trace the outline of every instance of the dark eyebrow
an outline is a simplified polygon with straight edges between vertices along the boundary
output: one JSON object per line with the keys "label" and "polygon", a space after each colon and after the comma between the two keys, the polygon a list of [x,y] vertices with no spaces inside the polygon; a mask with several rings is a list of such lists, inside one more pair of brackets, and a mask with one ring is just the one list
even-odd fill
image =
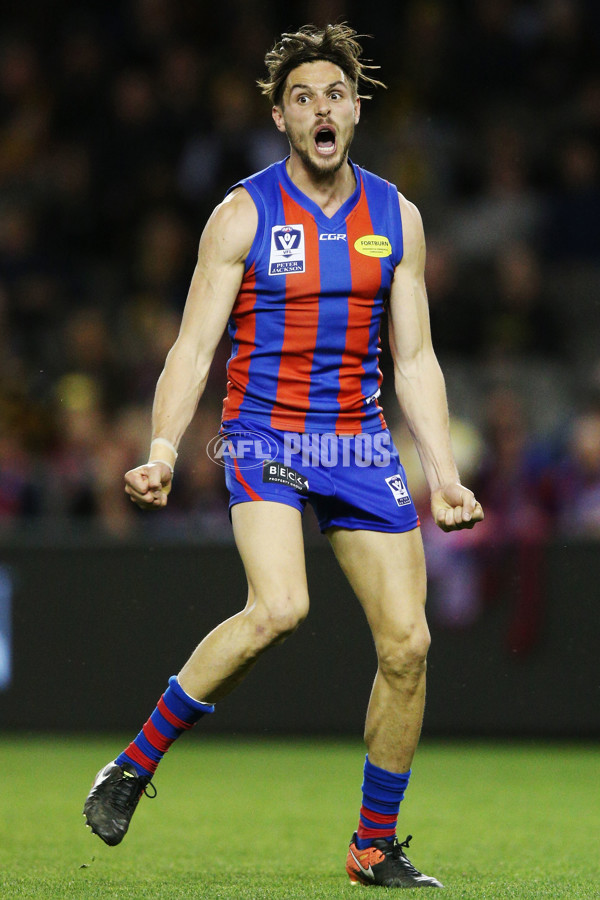
{"label": "dark eyebrow", "polygon": [[[290,86],[290,93],[295,89],[311,90],[313,89],[311,85],[304,84],[300,83],[296,83]],[[341,79],[327,85],[327,89],[331,89],[338,86],[342,87],[347,88],[347,85]]]}

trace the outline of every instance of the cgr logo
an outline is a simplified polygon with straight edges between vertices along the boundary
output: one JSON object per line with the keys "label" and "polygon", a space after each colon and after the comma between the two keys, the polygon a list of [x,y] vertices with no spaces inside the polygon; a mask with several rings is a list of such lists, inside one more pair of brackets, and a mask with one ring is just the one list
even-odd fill
{"label": "cgr logo", "polygon": [[338,240],[346,241],[348,236],[344,233],[322,233],[318,236],[320,241],[340,241]]}

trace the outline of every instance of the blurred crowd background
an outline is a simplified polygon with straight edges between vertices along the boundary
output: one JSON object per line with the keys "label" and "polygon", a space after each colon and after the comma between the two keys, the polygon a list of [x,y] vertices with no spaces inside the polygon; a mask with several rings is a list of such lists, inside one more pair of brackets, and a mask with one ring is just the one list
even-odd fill
{"label": "blurred crowd background", "polygon": [[[443,599],[438,614],[456,625],[469,622],[508,557],[517,565],[527,609],[518,619],[525,643],[540,594],[538,555],[545,541],[600,538],[600,7],[594,0],[502,0],[276,3],[269,0],[125,0],[115,3],[38,0],[3,10],[0,34],[0,535],[80,533],[88,530],[121,540],[149,530],[166,539],[230,539],[222,470],[208,459],[204,447],[218,429],[229,345],[222,340],[201,409],[182,444],[172,504],[160,517],[144,517],[122,494],[123,472],[146,459],[154,386],[177,330],[205,220],[231,184],[287,154],[255,83],[264,73],[263,55],[281,32],[311,22],[347,21],[364,35],[365,56],[378,63],[388,88],[364,103],[352,159],[394,182],[421,209],[428,238],[427,280],[435,345],[447,379],[455,444],[464,481],[474,487],[488,514],[484,527],[448,539],[425,524],[432,582]],[[395,408],[388,359],[384,359],[384,406],[407,461],[412,489],[426,519],[427,496]],[[467,606],[463,584],[480,585]]]}

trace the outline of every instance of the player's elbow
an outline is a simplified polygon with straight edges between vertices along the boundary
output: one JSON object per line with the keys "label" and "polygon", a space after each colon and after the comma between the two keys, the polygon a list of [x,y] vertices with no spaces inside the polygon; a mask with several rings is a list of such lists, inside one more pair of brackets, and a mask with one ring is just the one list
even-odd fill
{"label": "player's elbow", "polygon": [[427,344],[422,344],[411,353],[394,359],[394,383],[396,393],[399,397],[411,388],[419,392],[424,402],[432,391],[444,385],[443,374],[432,346]]}

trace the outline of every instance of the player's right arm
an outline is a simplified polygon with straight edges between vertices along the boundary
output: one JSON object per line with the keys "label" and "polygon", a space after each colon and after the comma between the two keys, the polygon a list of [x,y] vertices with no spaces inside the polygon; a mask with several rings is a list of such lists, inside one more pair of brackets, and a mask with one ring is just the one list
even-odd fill
{"label": "player's right arm", "polygon": [[425,240],[421,218],[417,208],[400,195],[399,199],[404,239],[404,255],[395,272],[390,295],[389,316],[390,346],[394,364],[396,394],[420,458],[431,493],[431,509],[436,524],[444,531],[468,528],[483,519],[483,510],[470,489],[461,485],[451,445],[448,406],[444,378],[432,345],[428,306],[424,275],[425,265]]}
{"label": "player's right arm", "polygon": [[205,387],[213,357],[230,315],[244,275],[245,261],[253,241],[258,223],[257,210],[247,191],[240,188],[233,192],[214,210],[202,234],[197,261],[186,301],[178,337],[168,354],[164,367],[157,384],[152,411],[152,440],[148,463],[127,472],[125,476],[125,491],[140,508],[160,508],[166,505],[179,443],[194,414]]}

